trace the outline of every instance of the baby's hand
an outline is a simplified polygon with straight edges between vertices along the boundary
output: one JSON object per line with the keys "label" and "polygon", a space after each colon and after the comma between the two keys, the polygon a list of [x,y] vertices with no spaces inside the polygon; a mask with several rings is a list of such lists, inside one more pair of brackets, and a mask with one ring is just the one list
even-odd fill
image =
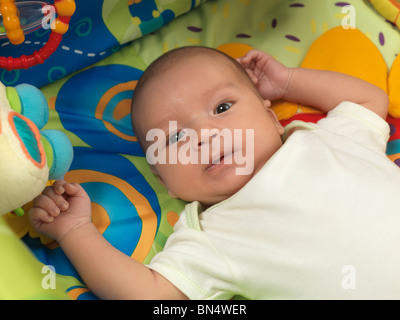
{"label": "baby's hand", "polygon": [[87,194],[79,184],[74,183],[70,183],[61,180],[55,182],[53,186],[45,188],[42,194],[33,200],[33,208],[29,211],[29,216],[31,223],[38,232],[58,241],[59,241],[69,232],[83,225],[91,222],[91,203]]}
{"label": "baby's hand", "polygon": [[263,98],[271,101],[284,98],[286,94],[290,80],[292,69],[285,66],[276,60],[271,56],[259,50],[251,50],[243,57],[237,59],[248,74]]}

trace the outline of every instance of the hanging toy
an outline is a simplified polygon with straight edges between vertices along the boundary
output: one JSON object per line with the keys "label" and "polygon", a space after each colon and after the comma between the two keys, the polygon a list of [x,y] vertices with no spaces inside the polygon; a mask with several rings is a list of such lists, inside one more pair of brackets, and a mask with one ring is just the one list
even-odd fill
{"label": "hanging toy", "polygon": [[[9,57],[0,57],[0,68],[10,71],[16,69],[27,69],[38,64],[42,63],[52,55],[58,47],[62,39],[63,34],[67,32],[70,20],[75,11],[76,7],[74,0],[54,0],[54,5],[49,5],[45,2],[39,1],[27,1],[15,3],[15,0],[0,0],[0,9],[1,21],[4,27],[0,27],[0,38],[6,36],[12,44],[17,45],[25,42],[25,34],[34,31],[45,23],[48,19],[44,16],[36,13],[35,18],[35,12],[42,12],[47,8],[48,12],[57,14],[57,17],[51,23],[51,29],[52,31],[48,40],[42,48],[28,56],[23,55],[17,58]],[[28,23],[22,24],[20,20],[21,17],[27,20]]]}

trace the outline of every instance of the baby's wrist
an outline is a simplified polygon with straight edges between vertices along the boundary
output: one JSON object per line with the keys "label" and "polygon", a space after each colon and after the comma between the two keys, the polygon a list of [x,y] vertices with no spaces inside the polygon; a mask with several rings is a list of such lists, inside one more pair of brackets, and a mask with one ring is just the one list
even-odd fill
{"label": "baby's wrist", "polygon": [[57,241],[60,245],[64,242],[67,241],[72,238],[78,236],[83,233],[85,234],[91,230],[89,229],[96,228],[92,223],[91,221],[87,221],[89,222],[84,222],[80,224],[78,224],[73,227],[66,232],[61,235],[57,240]]}
{"label": "baby's wrist", "polygon": [[283,94],[282,99],[284,99],[284,100],[288,97],[290,90],[291,82],[293,74],[295,68],[289,68],[288,66],[288,75],[285,83],[283,87]]}

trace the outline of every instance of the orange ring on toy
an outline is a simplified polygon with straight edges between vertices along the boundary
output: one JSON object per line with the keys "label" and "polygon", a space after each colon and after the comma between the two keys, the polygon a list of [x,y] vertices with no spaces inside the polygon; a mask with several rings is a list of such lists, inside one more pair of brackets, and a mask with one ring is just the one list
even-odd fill
{"label": "orange ring on toy", "polygon": [[[40,169],[44,168],[46,164],[46,160],[45,151],[43,146],[40,141],[41,136],[39,130],[33,122],[33,121],[20,114],[13,111],[8,114],[8,123],[12,130],[15,136],[19,142],[21,150],[25,156],[32,164]],[[40,156],[40,160],[38,161],[34,159],[28,150],[24,142],[21,138],[18,132],[15,122],[15,118],[21,119],[30,129],[37,143],[38,147],[38,151]]]}
{"label": "orange ring on toy", "polygon": [[20,22],[18,16],[18,11],[15,5],[14,0],[0,0],[0,12],[3,18],[3,23],[7,33],[7,36],[12,44],[18,45],[25,41],[25,37],[23,31],[20,25]]}
{"label": "orange ring on toy", "polygon": [[[16,69],[27,69],[38,64],[42,63],[53,54],[58,47],[62,39],[63,34],[68,30],[70,20],[76,9],[76,5],[74,0],[54,0],[54,5],[55,11],[58,16],[51,26],[52,30],[49,39],[46,43],[45,46],[28,56],[23,55],[17,58],[9,57],[0,57],[0,67],[9,71]],[[1,8],[4,3],[8,3],[11,1],[14,6],[14,0],[1,0]]]}

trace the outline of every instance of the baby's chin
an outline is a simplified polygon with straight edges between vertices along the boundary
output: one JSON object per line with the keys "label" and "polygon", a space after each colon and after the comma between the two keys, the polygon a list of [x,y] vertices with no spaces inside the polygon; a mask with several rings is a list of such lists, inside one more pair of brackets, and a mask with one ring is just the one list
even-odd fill
{"label": "baby's chin", "polygon": [[205,197],[198,201],[202,204],[203,210],[228,199],[233,196],[238,192],[250,181],[254,174],[250,175],[244,175],[238,176],[228,182],[223,183],[221,187],[212,195]]}

